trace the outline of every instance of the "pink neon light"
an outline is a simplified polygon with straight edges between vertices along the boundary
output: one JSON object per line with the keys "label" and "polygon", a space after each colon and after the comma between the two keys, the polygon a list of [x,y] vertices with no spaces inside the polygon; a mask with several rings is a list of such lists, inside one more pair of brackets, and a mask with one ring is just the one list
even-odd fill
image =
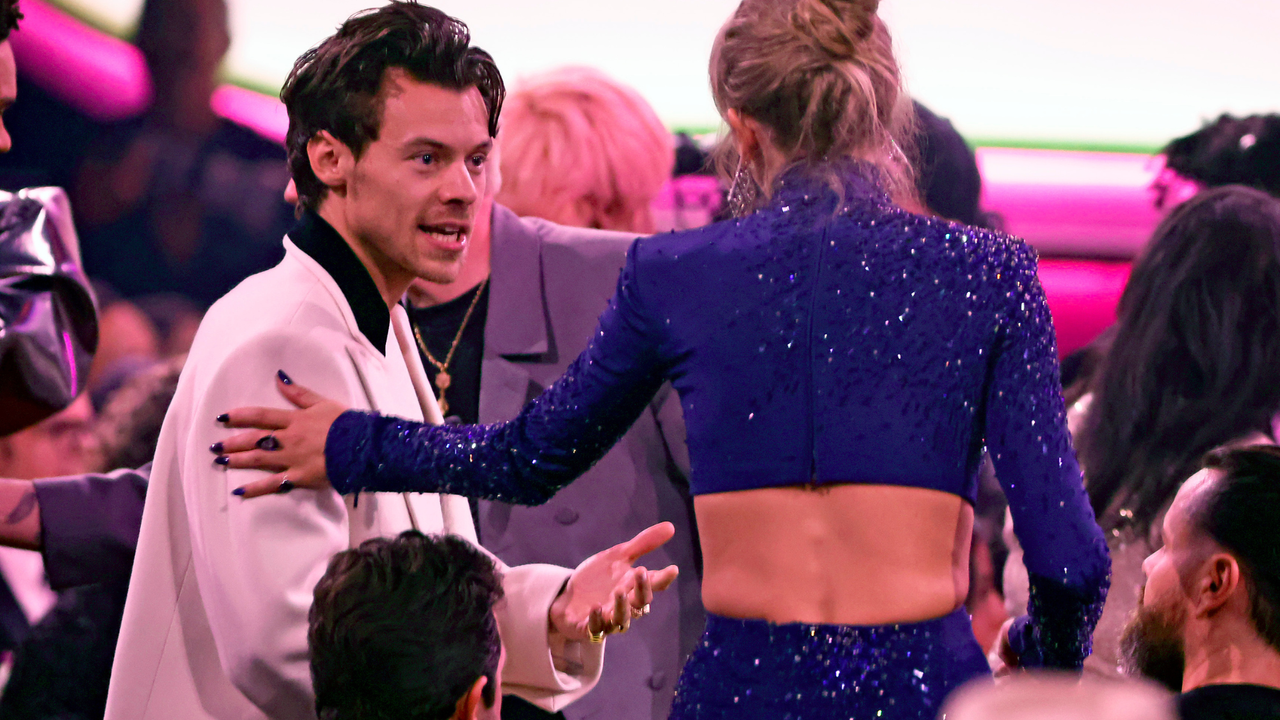
{"label": "pink neon light", "polygon": [[281,144],[284,142],[288,126],[287,112],[282,102],[277,98],[232,85],[223,85],[216,90],[211,99],[211,104],[215,112],[227,119],[250,128],[267,138]]}
{"label": "pink neon light", "polygon": [[[24,17],[20,29],[10,37],[20,71],[56,97],[101,122],[117,121],[141,114],[150,105],[152,92],[149,73],[141,54],[133,45],[88,27],[41,0],[22,0]],[[267,138],[283,143],[287,128],[287,115],[279,99],[230,85],[223,85],[214,94],[211,104],[216,112],[226,118],[255,130]]]}
{"label": "pink neon light", "polygon": [[978,148],[977,156],[984,180],[983,208],[1003,216],[1006,231],[1026,239],[1045,253],[1120,257],[1132,257],[1144,245],[1162,216],[1153,205],[1154,197],[1150,187],[1162,168],[1160,163],[1150,155],[995,148]]}
{"label": "pink neon light", "polygon": [[1129,262],[1110,262],[1086,260],[1044,259],[1040,263],[1039,274],[1055,324],[1060,355],[1064,356],[1086,345],[1115,321],[1118,302],[1130,274],[1131,266]]}
{"label": "pink neon light", "polygon": [[151,101],[150,78],[140,52],[132,45],[87,27],[40,0],[22,0],[21,9],[24,15],[20,28],[10,36],[17,63],[22,73],[63,101],[83,111],[95,120],[105,122],[123,119],[142,113]]}

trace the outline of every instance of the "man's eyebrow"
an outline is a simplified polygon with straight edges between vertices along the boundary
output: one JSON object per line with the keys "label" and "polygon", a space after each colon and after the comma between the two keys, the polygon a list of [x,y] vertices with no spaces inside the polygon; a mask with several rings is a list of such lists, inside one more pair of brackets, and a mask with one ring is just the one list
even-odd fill
{"label": "man's eyebrow", "polygon": [[448,147],[445,143],[426,137],[417,137],[409,140],[405,143],[405,147],[426,147],[438,149],[444,149]]}
{"label": "man's eyebrow", "polygon": [[[441,142],[428,137],[418,137],[410,140],[405,143],[406,147],[417,148],[423,147],[435,149],[441,149],[446,150],[452,147],[446,143]],[[474,146],[470,152],[484,151],[485,152],[490,151],[494,145],[493,138],[489,138],[484,141]]]}

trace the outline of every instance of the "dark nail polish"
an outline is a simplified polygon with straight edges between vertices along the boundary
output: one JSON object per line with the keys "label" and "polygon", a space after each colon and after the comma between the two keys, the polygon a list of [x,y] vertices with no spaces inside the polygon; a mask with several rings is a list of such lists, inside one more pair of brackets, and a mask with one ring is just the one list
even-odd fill
{"label": "dark nail polish", "polygon": [[278,376],[282,383],[286,385],[292,385],[293,383],[292,379],[282,370],[278,370]]}
{"label": "dark nail polish", "polygon": [[224,413],[217,416],[216,421],[220,423],[225,423],[229,422],[229,414]]}
{"label": "dark nail polish", "polygon": [[233,490],[232,494],[236,496],[245,496],[245,487],[240,487]]}
{"label": "dark nail polish", "polygon": [[224,446],[222,442],[215,442],[209,448],[212,453],[220,455],[223,452]]}
{"label": "dark nail polish", "polygon": [[220,455],[215,459],[215,463],[223,466],[227,466],[230,460],[229,456],[225,455]]}

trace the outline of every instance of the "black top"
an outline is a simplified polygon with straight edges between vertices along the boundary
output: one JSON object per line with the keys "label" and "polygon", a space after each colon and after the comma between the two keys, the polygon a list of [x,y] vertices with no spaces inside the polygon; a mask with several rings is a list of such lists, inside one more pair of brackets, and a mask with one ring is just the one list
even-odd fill
{"label": "black top", "polygon": [[371,343],[385,355],[390,323],[390,312],[370,274],[348,244],[330,224],[311,210],[307,210],[288,235],[294,244],[318,263],[335,281],[351,308],[359,329]]}
{"label": "black top", "polygon": [[[448,404],[448,416],[457,418],[464,424],[478,423],[481,370],[484,348],[484,335],[490,287],[486,284],[478,299],[479,286],[450,301],[434,306],[423,308],[409,307],[409,316],[418,336],[436,360],[443,363],[473,300],[476,304],[447,370],[451,377],[451,383],[445,394]],[[436,384],[439,369],[423,355],[423,364],[433,388],[439,394]]]}
{"label": "black top", "polygon": [[1182,720],[1280,720],[1280,689],[1248,684],[1229,684],[1225,685],[1210,685],[1195,689],[1178,696],[1179,715]]}

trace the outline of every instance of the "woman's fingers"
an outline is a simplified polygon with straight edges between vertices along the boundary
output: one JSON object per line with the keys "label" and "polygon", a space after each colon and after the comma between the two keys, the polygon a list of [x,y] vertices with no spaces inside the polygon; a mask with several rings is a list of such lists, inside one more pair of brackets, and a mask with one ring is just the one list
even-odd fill
{"label": "woman's fingers", "polygon": [[275,472],[286,471],[289,467],[289,463],[283,458],[279,452],[256,449],[249,450],[228,455],[220,455],[213,461],[217,464],[232,469],[250,469],[267,470]]}
{"label": "woman's fingers", "polygon": [[327,488],[327,482],[322,479],[318,480],[290,470],[276,473],[267,477],[252,481],[232,491],[233,495],[251,498],[274,494],[285,494],[294,490],[303,489],[313,490]]}
{"label": "woman's fingers", "polygon": [[282,369],[277,375],[277,385],[284,397],[303,410],[326,400],[325,397],[303,386],[292,382]]}
{"label": "woman's fingers", "polygon": [[246,452],[256,449],[266,449],[261,446],[263,438],[269,435],[260,430],[253,430],[246,432],[240,433],[212,445],[209,450],[217,455]]}
{"label": "woman's fingers", "polygon": [[[266,407],[243,407],[234,409],[218,417],[217,421],[229,427],[238,428],[256,428],[264,430],[279,430],[288,427],[296,411]],[[293,383],[281,370],[276,379],[278,388],[284,397],[299,408],[306,409],[326,400],[323,396],[303,386]]]}
{"label": "woman's fingers", "polygon": [[246,498],[253,498],[273,494],[278,494],[280,489],[281,484],[285,479],[285,474],[279,473],[262,479],[251,482],[233,491],[232,494],[242,496]]}
{"label": "woman's fingers", "polygon": [[256,428],[264,430],[280,430],[288,427],[296,411],[262,407],[245,407],[232,410],[225,414],[218,417],[217,421],[228,427],[237,428]]}

